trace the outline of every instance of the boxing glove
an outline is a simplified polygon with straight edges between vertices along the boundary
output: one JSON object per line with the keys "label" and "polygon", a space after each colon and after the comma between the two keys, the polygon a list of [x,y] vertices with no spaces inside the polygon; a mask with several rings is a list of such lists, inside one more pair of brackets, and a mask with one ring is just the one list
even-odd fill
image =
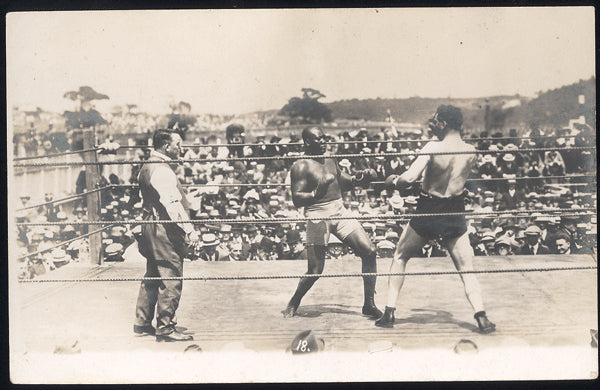
{"label": "boxing glove", "polygon": [[397,184],[398,180],[400,177],[399,175],[390,175],[385,181],[385,186],[386,190],[391,191],[395,190],[397,188]]}
{"label": "boxing glove", "polygon": [[354,181],[355,185],[357,185],[363,187],[363,188],[368,186],[371,182],[377,180],[378,176],[377,172],[373,169],[366,169],[364,170],[358,171],[354,177]]}
{"label": "boxing glove", "polygon": [[323,197],[327,191],[329,184],[333,182],[335,180],[335,176],[330,173],[327,173],[327,174],[321,177],[317,183],[317,187],[316,188],[313,192],[313,196],[315,200]]}

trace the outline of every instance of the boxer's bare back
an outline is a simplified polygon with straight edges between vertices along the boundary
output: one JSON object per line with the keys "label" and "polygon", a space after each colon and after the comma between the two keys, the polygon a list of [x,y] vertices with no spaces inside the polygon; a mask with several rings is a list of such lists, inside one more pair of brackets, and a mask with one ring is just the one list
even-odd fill
{"label": "boxer's bare back", "polygon": [[[427,159],[427,164],[424,171],[423,180],[421,187],[422,191],[432,195],[444,198],[460,195],[464,190],[465,183],[469,176],[472,166],[476,160],[476,154],[454,154],[450,155],[435,155],[419,156]],[[450,134],[441,141],[434,141],[430,142],[423,148],[422,152],[430,153],[445,152],[474,152],[475,148],[462,140],[459,134]]]}

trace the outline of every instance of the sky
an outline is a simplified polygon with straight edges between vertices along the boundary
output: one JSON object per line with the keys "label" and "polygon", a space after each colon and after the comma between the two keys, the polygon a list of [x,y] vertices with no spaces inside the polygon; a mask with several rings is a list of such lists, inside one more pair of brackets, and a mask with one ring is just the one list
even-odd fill
{"label": "sky", "polygon": [[87,84],[111,99],[95,103],[104,112],[114,105],[137,104],[140,110],[158,114],[169,112],[169,102],[182,100],[191,103],[193,113],[240,114],[259,110],[278,109],[305,87],[319,89],[325,96],[323,103],[346,99],[428,97],[476,97],[517,93],[526,96],[595,76],[594,38],[594,9],[590,7],[549,7],[545,8],[483,8],[264,10],[124,11],[10,13],[6,21],[8,107],[25,106],[58,112],[73,108],[73,102],[63,98],[63,93]]}

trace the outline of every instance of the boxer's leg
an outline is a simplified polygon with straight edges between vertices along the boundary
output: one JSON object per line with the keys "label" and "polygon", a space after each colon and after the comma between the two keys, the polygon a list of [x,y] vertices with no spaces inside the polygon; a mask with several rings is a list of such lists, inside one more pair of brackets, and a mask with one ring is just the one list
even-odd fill
{"label": "boxer's leg", "polygon": [[[327,249],[327,245],[329,237],[329,227],[327,221],[312,222],[314,221],[307,221],[307,253],[308,265],[307,274],[321,274],[324,268],[325,256]],[[301,278],[296,290],[283,313],[284,317],[289,317],[294,316],[303,296],[305,295],[316,281],[318,277]]]}

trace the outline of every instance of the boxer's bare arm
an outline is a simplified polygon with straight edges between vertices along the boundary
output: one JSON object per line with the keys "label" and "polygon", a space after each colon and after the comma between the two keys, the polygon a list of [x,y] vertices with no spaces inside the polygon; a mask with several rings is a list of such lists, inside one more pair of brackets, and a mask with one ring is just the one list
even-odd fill
{"label": "boxer's bare arm", "polygon": [[[421,177],[422,173],[427,166],[430,159],[430,155],[419,155],[407,171],[400,175],[396,182],[396,188],[400,189],[405,188],[409,186],[416,181]],[[434,151],[434,143],[430,142],[423,147],[422,152],[430,153]]]}
{"label": "boxer's bare arm", "polygon": [[355,187],[354,186],[354,176],[348,174],[344,172],[340,172],[338,179],[341,191],[345,192],[350,190]]}
{"label": "boxer's bare arm", "polygon": [[291,184],[292,200],[295,207],[300,208],[312,204],[314,200],[314,191],[307,191],[309,171],[307,161],[300,160],[293,164],[290,174],[291,176]]}

